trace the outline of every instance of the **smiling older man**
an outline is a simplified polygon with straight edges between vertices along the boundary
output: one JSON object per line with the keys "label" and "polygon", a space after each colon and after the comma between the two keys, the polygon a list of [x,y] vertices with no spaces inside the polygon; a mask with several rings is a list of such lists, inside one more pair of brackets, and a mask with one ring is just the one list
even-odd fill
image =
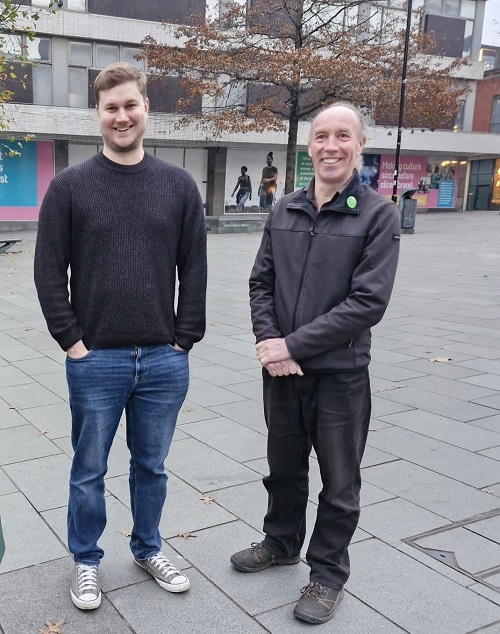
{"label": "smiling older man", "polygon": [[298,564],[306,532],[309,456],[313,446],[318,459],[323,487],[319,497],[316,522],[306,556],[311,578],[293,612],[297,618],[312,623],[323,623],[332,618],[350,572],[348,547],[359,520],[360,464],[365,446],[371,410],[371,400],[368,367],[370,359],[371,327],[381,320],[389,301],[397,268],[400,234],[398,206],[360,182],[358,171],[365,142],[363,115],[351,104],[339,103],[326,108],[312,120],[308,149],[316,174],[308,187],[281,198],[270,215],[250,279],[250,303],[258,357],[263,367],[264,410],[268,431],[269,475],[263,478],[268,494],[268,510],[264,520],[265,539],[230,557],[235,568],[244,572],[257,572],[275,565]]}

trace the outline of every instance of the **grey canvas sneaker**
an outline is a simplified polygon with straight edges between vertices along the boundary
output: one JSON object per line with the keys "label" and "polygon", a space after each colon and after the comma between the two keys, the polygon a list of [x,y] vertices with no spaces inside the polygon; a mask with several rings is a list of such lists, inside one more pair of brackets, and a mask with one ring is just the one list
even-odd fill
{"label": "grey canvas sneaker", "polygon": [[98,575],[98,565],[89,565],[76,563],[74,570],[70,591],[72,601],[75,606],[83,610],[92,610],[98,608],[101,603],[101,593]]}
{"label": "grey canvas sneaker", "polygon": [[135,563],[152,575],[156,582],[164,589],[170,592],[178,593],[186,591],[190,586],[189,579],[173,565],[163,553],[160,552],[148,559],[140,560],[134,557]]}

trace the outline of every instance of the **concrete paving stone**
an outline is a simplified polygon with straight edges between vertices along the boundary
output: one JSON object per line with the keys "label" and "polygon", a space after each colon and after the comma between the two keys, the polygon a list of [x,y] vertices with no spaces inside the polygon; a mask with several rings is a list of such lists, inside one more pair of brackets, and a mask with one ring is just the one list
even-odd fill
{"label": "concrete paving stone", "polygon": [[200,491],[207,492],[227,486],[231,486],[260,479],[255,472],[195,439],[189,439],[176,442],[172,448],[166,462],[167,469],[180,478],[188,482]]}
{"label": "concrete paving stone", "polygon": [[71,416],[70,409],[67,403],[57,403],[57,404],[25,409],[22,410],[22,416],[38,429],[41,431],[47,430],[46,437],[53,439],[70,436],[71,432]]}
{"label": "concrete paving stone", "polygon": [[370,376],[371,393],[372,395],[376,394],[390,390],[398,389],[402,386],[406,385],[406,381],[396,382],[380,378],[375,376]]}
{"label": "concrete paving stone", "polygon": [[500,433],[500,414],[495,415],[467,422],[472,426],[493,431],[493,432]]}
{"label": "concrete paving stone", "polygon": [[[348,592],[346,592],[332,620],[322,625],[321,632],[325,634],[359,634],[363,632],[373,634],[401,634],[405,631],[359,600]],[[268,631],[274,634],[291,634],[310,631],[310,625],[293,618],[294,603],[255,616],[256,620],[266,627]],[[299,593],[297,599],[301,597]]]}
{"label": "concrete paving stone", "polygon": [[[498,515],[493,517],[481,520],[468,524],[464,527],[466,530],[471,531],[488,539],[497,544],[500,544],[500,516]],[[498,576],[499,586],[500,584],[500,572]]]}
{"label": "concrete paving stone", "polygon": [[412,387],[402,387],[401,389],[393,390],[382,393],[378,397],[406,405],[408,409],[412,407],[465,422],[496,414],[495,409],[478,403],[472,403],[463,401],[424,390],[420,390]]}
{"label": "concrete paving stone", "polygon": [[219,344],[219,349],[245,356],[252,360],[255,364],[256,355],[255,344],[250,342],[235,340],[228,339],[223,343]]}
{"label": "concrete paving stone", "polygon": [[411,359],[404,359],[395,362],[407,367],[407,363],[416,358],[426,359],[427,360],[433,358],[441,358],[445,357],[449,358],[455,363],[469,359],[477,355],[469,354],[463,354],[451,349],[450,345],[445,346],[415,346],[402,349],[401,354],[411,357]]}
{"label": "concrete paving stone", "polygon": [[22,344],[28,345],[30,347],[41,352],[48,350],[60,349],[59,345],[49,334],[41,333],[39,335],[30,337],[18,338],[18,341]]}
{"label": "concrete paving stone", "polygon": [[[10,336],[10,331],[18,329],[22,330],[27,327],[23,322],[15,319],[4,316],[0,316],[0,331]],[[15,334],[11,336],[15,336]]]}
{"label": "concrete paving stone", "polygon": [[64,616],[65,622],[61,630],[65,634],[127,634],[133,631],[104,595],[99,611],[81,611],[72,604],[69,591],[70,572],[73,564],[69,556],[65,558],[5,574],[0,574],[0,594],[2,598],[0,605],[0,626],[5,634],[29,634],[48,629],[44,621],[56,622]]}
{"label": "concrete paving stone", "polygon": [[384,429],[390,427],[391,427],[391,425],[379,419],[373,418],[371,418],[370,423],[369,432],[376,432],[380,430],[380,429]]}
{"label": "concrete paving stone", "polygon": [[211,410],[222,416],[256,431],[263,433],[267,433],[262,405],[249,399],[223,405],[211,406]]}
{"label": "concrete paving stone", "polygon": [[479,514],[499,508],[498,498],[480,491],[462,483],[406,461],[402,460],[368,468],[363,470],[363,480],[381,488],[386,491],[424,508],[451,521],[460,521]]}
{"label": "concrete paving stone", "polygon": [[403,539],[441,527],[446,526],[449,522],[441,516],[435,514],[402,498],[395,498],[365,507],[361,514],[359,525],[364,531],[393,546],[399,545]]}
{"label": "concrete paving stone", "polygon": [[480,454],[496,460],[500,462],[500,446],[498,446],[493,448],[485,450],[479,452]]}
{"label": "concrete paving stone", "polygon": [[[248,329],[226,324],[220,323],[211,320],[207,322],[207,332],[221,334],[227,336],[237,337],[240,335],[244,336],[248,336],[247,333]],[[254,341],[254,338],[252,334],[252,341]]]}
{"label": "concrete paving stone", "polygon": [[[500,605],[500,587],[499,591],[491,589],[491,588],[481,583],[475,583],[467,587],[468,589],[484,597],[495,604]],[[486,627],[478,631],[487,634],[492,634],[493,631],[491,627]],[[500,634],[500,622],[496,624],[497,630],[496,629],[497,634]]]}
{"label": "concrete paving stone", "polygon": [[263,396],[262,379],[257,379],[259,380],[250,381],[243,383],[228,386],[228,390],[236,394],[241,396],[255,401],[259,403],[263,403]]}
{"label": "concrete paving stone", "polygon": [[465,378],[460,381],[462,383],[469,383],[475,385],[481,386],[496,391],[500,390],[500,376],[493,374],[482,374],[478,375]]}
{"label": "concrete paving stone", "polygon": [[267,456],[267,436],[225,418],[219,418],[183,425],[183,431],[211,447],[235,460],[242,462]]}
{"label": "concrete paving stone", "polygon": [[243,400],[242,396],[232,391],[212,385],[204,381],[195,380],[199,382],[192,387],[190,386],[187,397],[188,400],[199,405],[209,408],[215,405],[219,405]]}
{"label": "concrete paving stone", "polygon": [[[132,527],[131,511],[112,496],[106,496],[107,523],[104,531],[98,542],[105,554],[100,564],[100,578],[102,589],[106,592],[148,580],[150,576],[134,563],[132,554],[129,546],[130,538],[128,534]],[[42,516],[67,549],[67,506],[41,513]],[[162,551],[180,569],[187,569],[190,565],[165,542],[162,546]]]}
{"label": "concrete paving stone", "polygon": [[28,425],[14,427],[0,430],[0,465],[6,465],[61,453],[61,451],[56,445],[39,433],[37,429],[28,424]]}
{"label": "concrete paving stone", "polygon": [[360,497],[360,503],[361,509],[371,505],[380,503],[393,498],[396,497],[394,494],[372,484],[362,478],[361,492]]}
{"label": "concrete paving stone", "polygon": [[108,597],[118,611],[137,634],[158,634],[160,625],[164,624],[165,632],[216,634],[223,632],[230,632],[236,634],[254,634],[267,631],[197,571],[189,571],[191,587],[187,592],[180,594],[168,593],[161,589],[153,580],[109,593]]}
{"label": "concrete paving stone", "polygon": [[384,331],[383,333],[379,333],[375,332],[374,337],[372,341],[372,354],[374,349],[385,351],[397,351],[404,348],[408,346],[407,342],[397,340],[391,338],[392,332],[388,332]]}
{"label": "concrete paving stone", "polygon": [[37,375],[36,379],[38,383],[60,396],[68,398],[68,389],[65,370],[64,369],[57,372],[53,372]]}
{"label": "concrete paving stone", "polygon": [[25,374],[25,373],[10,365],[1,367],[0,368],[0,387],[8,387],[21,385],[31,383],[33,382],[33,379]]}
{"label": "concrete paving stone", "polygon": [[372,395],[372,412],[371,414],[373,418],[379,418],[386,415],[413,409],[413,407],[400,403],[390,401],[377,395]]}
{"label": "concrete paving stone", "polygon": [[413,379],[406,381],[406,385],[419,389],[426,390],[454,398],[466,401],[476,401],[479,399],[495,395],[496,390],[489,389],[475,385],[469,385],[462,382],[440,377],[434,375],[432,376],[426,376]]}
{"label": "concrete paving stone", "polygon": [[249,547],[252,542],[261,541],[262,535],[242,522],[238,521],[201,531],[197,539],[183,540],[179,538],[171,541],[172,545],[205,576],[246,612],[253,615],[295,602],[300,595],[299,590],[309,582],[309,567],[304,563],[288,566],[276,566],[259,575],[241,573],[231,566],[229,559],[233,553]]}
{"label": "concrete paving stone", "polygon": [[[351,576],[347,589],[359,599],[407,631],[413,634],[428,634],[432,632],[443,634],[464,634],[475,628],[487,625],[500,619],[500,607],[495,605],[436,572],[427,568],[406,555],[375,539],[355,544],[351,549]],[[446,610],[443,610],[443,597],[446,597]]]}
{"label": "concrete paving stone", "polygon": [[1,349],[1,357],[7,361],[11,362],[29,359],[33,359],[40,358],[44,356],[41,352],[37,351],[29,346],[27,345],[20,345],[18,342],[18,345],[4,348]]}
{"label": "concrete paving stone", "polygon": [[492,336],[486,336],[475,333],[458,333],[453,336],[453,339],[457,342],[475,345],[482,346],[489,348],[500,348],[500,338],[494,335],[492,329]]}
{"label": "concrete paving stone", "polygon": [[182,425],[187,423],[196,422],[200,420],[205,420],[213,418],[218,418],[218,414],[210,409],[205,408],[197,404],[187,400],[183,404],[178,414],[177,425]]}
{"label": "concrete paving stone", "polygon": [[[113,442],[108,459],[108,469],[106,477],[109,478],[127,474],[128,476],[129,470],[130,454],[127,446],[124,440],[116,436]],[[54,439],[54,444],[62,450],[67,455],[71,458],[73,457],[73,451],[71,442],[71,438],[68,436]]]}
{"label": "concrete paving stone", "polygon": [[497,565],[500,566],[500,544],[491,541],[462,527],[459,527],[416,540],[415,543],[424,548],[429,548],[435,550],[453,552],[460,568],[473,575],[483,572]]}
{"label": "concrete paving stone", "polygon": [[451,362],[443,363],[435,362],[431,362],[427,359],[421,359],[416,360],[395,365],[396,368],[403,368],[412,371],[416,371],[428,375],[435,375],[454,380],[478,375],[479,371],[478,370],[470,369],[455,364]]}
{"label": "concrete paving stone", "polygon": [[61,364],[64,364],[66,360],[66,354],[63,350],[59,349],[54,349],[52,350],[46,350],[43,352],[43,356],[51,359]]}
{"label": "concrete paving stone", "polygon": [[10,407],[8,403],[0,399],[0,430],[9,428],[13,427],[26,425],[26,421],[21,414],[17,412],[14,408]]}
{"label": "concrete paving stone", "polygon": [[[396,325],[394,327],[395,330],[400,330],[404,332],[410,332],[431,337],[443,338],[445,339],[453,336],[457,331],[450,328],[448,323],[445,327],[431,326],[419,323],[418,320],[413,320],[413,323]],[[439,294],[441,298],[443,294]]]}
{"label": "concrete paving stone", "polygon": [[482,358],[473,358],[459,363],[458,366],[476,370],[480,373],[488,373],[500,375],[500,361]]}
{"label": "concrete paving stone", "polygon": [[226,386],[248,382],[248,375],[239,372],[213,364],[212,365],[194,369],[191,370],[191,376],[199,378],[214,385],[221,386]]}
{"label": "concrete paving stone", "polygon": [[399,459],[398,457],[385,452],[379,450],[367,445],[364,453],[361,465],[362,468],[384,463]]}
{"label": "concrete paving stone", "polygon": [[376,377],[389,381],[398,382],[404,381],[408,379],[422,376],[423,372],[409,370],[399,366],[400,365],[391,365],[374,361],[370,362],[370,376],[372,379]]}
{"label": "concrete paving stone", "polygon": [[224,350],[217,349],[213,352],[205,353],[197,353],[197,356],[210,362],[233,370],[240,371],[246,369],[253,369],[255,366],[255,353],[252,358]]}
{"label": "concrete paving stone", "polygon": [[0,468],[0,496],[9,494],[14,493],[18,491],[18,489],[2,468]]}
{"label": "concrete paving stone", "polygon": [[404,412],[382,417],[382,420],[392,425],[406,429],[428,437],[448,443],[452,445],[473,451],[477,451],[495,446],[500,443],[500,424],[498,433],[480,429],[467,423],[462,423],[455,420],[420,410],[411,410]]}
{"label": "concrete paving stone", "polygon": [[434,337],[413,332],[413,331],[406,332],[394,329],[390,335],[392,339],[419,346],[445,346],[454,342],[444,338]]}
{"label": "concrete paving stone", "polygon": [[189,435],[182,431],[179,426],[176,426],[172,440],[172,442],[174,442],[180,440],[184,440],[190,437],[189,436]]}
{"label": "concrete paving stone", "polygon": [[497,461],[451,445],[399,427],[388,428],[369,436],[369,445],[385,451],[391,451],[392,454],[416,464],[475,487],[480,488],[497,481],[499,473],[499,466]]}
{"label": "concrete paving stone", "polygon": [[[0,567],[0,573],[8,572],[66,556],[66,551],[60,542],[54,535],[42,518],[31,505],[21,492],[0,496],[0,513],[5,543],[5,555]],[[0,604],[3,604],[3,596]]]}
{"label": "concrete paving stone", "polygon": [[[215,501],[206,505],[202,499],[202,493],[181,480],[172,473],[168,473],[167,492],[167,497],[160,524],[160,534],[165,539],[176,537],[181,533],[198,531],[213,526],[232,521],[237,518],[221,506],[218,499],[212,493],[211,497],[215,497]],[[130,509],[130,500],[128,476],[120,476],[106,479],[106,489],[126,507]]]}
{"label": "concrete paving stone", "polygon": [[11,334],[2,333],[1,335],[0,333],[0,349],[2,350],[10,346],[18,346],[19,344],[18,340],[13,336],[9,335]]}
{"label": "concrete paving stone", "polygon": [[483,398],[475,399],[475,403],[482,405],[489,408],[493,408],[500,411],[500,392],[498,392],[494,395]]}
{"label": "concrete paving stone", "polygon": [[63,453],[55,455],[4,466],[4,470],[38,512],[67,505],[71,460]]}
{"label": "concrete paving stone", "polygon": [[415,355],[408,354],[404,354],[399,352],[395,352],[387,350],[383,350],[376,348],[372,348],[371,355],[373,360],[379,363],[389,364],[389,365],[398,363],[407,362],[414,359]]}
{"label": "concrete paving stone", "polygon": [[64,368],[64,365],[46,357],[40,357],[42,358],[20,361],[16,361],[11,364],[16,367],[27,375],[34,377],[38,375],[59,371]]}
{"label": "concrete paving stone", "polygon": [[500,358],[500,349],[464,343],[456,343],[448,346],[448,350],[453,353],[459,353],[471,357],[481,357],[486,359],[499,360]]}
{"label": "concrete paving stone", "polygon": [[0,388],[0,397],[11,406],[19,410],[26,408],[35,407],[63,402],[61,398],[38,383],[34,382],[22,385]]}

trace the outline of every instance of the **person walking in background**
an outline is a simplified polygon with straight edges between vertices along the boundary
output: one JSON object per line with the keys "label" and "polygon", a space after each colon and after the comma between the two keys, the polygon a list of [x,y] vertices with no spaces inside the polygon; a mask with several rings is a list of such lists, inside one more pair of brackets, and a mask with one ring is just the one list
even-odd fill
{"label": "person walking in background", "polygon": [[359,172],[365,139],[365,125],[362,113],[351,104],[337,103],[318,114],[312,121],[308,149],[314,168],[314,178],[306,188],[281,197],[270,214],[250,278],[250,304],[257,354],[263,368],[264,412],[267,426],[269,474],[263,480],[268,493],[268,509],[264,521],[264,540],[232,555],[231,564],[241,572],[260,572],[274,565],[299,564],[306,531],[309,459],[312,447],[316,451],[323,487],[319,497],[316,521],[305,559],[310,567],[310,583],[301,590],[302,595],[294,609],[295,618],[316,624],[328,621],[334,614],[350,572],[348,548],[359,519],[360,465],[366,441],[371,409],[371,399],[368,366],[370,359],[371,327],[381,320],[391,296],[399,254],[400,224],[398,206],[360,181]]}
{"label": "person walking in background", "polygon": [[[189,373],[188,352],[205,332],[206,234],[203,205],[196,183],[187,172],[144,152],[143,143],[149,107],[145,74],[125,62],[107,66],[95,79],[96,109],[104,145],[103,151],[85,162],[65,169],[52,180],[41,207],[35,254],[35,282],[41,307],[51,334],[66,353],[66,371],[72,420],[72,441],[74,456],[71,469],[68,514],[68,546],[76,562],[70,591],[74,606],[91,611],[102,603],[98,567],[104,552],[97,544],[106,524],[104,485],[108,456],[122,413],[126,412],[126,440],[131,455],[129,481],[133,523],[130,544],[135,562],[154,577],[161,587],[175,593],[189,589],[189,579],[162,554],[159,524],[166,495],[166,476],[164,466],[176,424],[177,416],[188,389]],[[176,274],[178,278],[178,299],[175,307]],[[71,271],[68,295],[68,267]]]}
{"label": "person walking in background", "polygon": [[238,178],[236,185],[231,195],[232,198],[237,190],[236,203],[238,211],[244,211],[244,206],[247,200],[251,200],[252,190],[251,180],[249,175],[247,174],[248,168],[245,166],[241,166],[241,174]]}
{"label": "person walking in background", "polygon": [[259,187],[258,194],[260,198],[260,208],[262,212],[269,212],[271,209],[274,202],[275,193],[277,188],[278,169],[273,164],[273,152],[268,152],[266,159],[267,165],[263,168],[262,175]]}

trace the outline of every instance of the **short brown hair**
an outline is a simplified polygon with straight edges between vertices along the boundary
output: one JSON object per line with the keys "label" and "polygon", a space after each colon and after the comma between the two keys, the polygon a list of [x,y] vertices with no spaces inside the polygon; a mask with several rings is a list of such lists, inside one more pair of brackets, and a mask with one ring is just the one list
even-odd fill
{"label": "short brown hair", "polygon": [[147,100],[147,92],[146,88],[147,80],[145,73],[126,62],[119,62],[108,65],[104,68],[95,79],[94,86],[96,104],[99,103],[100,92],[104,90],[108,90],[124,83],[131,81],[135,81],[143,98]]}

